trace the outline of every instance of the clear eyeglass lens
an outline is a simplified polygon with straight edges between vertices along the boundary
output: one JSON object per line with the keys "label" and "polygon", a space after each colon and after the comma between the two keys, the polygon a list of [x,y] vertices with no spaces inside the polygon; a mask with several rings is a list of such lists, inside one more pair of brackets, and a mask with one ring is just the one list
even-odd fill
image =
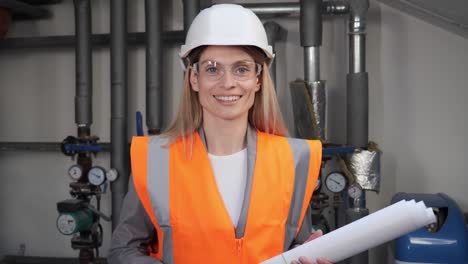
{"label": "clear eyeglass lens", "polygon": [[225,74],[228,67],[230,72],[235,80],[244,81],[253,79],[259,75],[262,69],[261,65],[252,61],[239,61],[235,63],[229,65],[225,65],[221,63],[214,61],[209,60],[201,63],[194,63],[193,67],[196,73],[201,77],[209,80],[216,81],[222,78]]}

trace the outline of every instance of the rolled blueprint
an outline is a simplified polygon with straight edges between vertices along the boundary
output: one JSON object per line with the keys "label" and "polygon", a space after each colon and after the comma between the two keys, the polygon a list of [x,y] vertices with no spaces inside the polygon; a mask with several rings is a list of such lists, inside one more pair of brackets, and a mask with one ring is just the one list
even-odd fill
{"label": "rolled blueprint", "polygon": [[426,207],[423,201],[417,203],[413,200],[407,201],[402,200],[365,217],[351,223],[318,238],[263,262],[260,264],[289,264],[292,260],[296,260],[301,256],[307,257],[313,261],[318,257],[323,257],[335,263],[396,238],[430,224],[436,222],[436,218],[432,209]]}

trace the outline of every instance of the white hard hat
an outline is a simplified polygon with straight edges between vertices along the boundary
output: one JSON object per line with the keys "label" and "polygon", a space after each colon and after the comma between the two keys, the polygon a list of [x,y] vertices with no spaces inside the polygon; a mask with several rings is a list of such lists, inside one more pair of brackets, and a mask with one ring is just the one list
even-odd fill
{"label": "white hard hat", "polygon": [[195,17],[187,33],[185,44],[181,46],[179,55],[183,62],[192,50],[200,46],[207,45],[248,45],[255,46],[263,50],[268,59],[269,64],[273,60],[274,56],[272,48],[268,43],[266,32],[262,23],[258,17],[250,10],[239,5],[231,4],[217,4],[203,10]]}

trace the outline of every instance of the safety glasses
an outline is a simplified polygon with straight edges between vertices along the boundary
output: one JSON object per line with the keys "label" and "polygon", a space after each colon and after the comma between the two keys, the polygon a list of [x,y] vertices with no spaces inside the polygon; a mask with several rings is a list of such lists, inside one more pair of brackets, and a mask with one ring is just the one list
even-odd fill
{"label": "safety glasses", "polygon": [[240,81],[245,81],[253,79],[260,75],[262,70],[262,66],[258,63],[251,61],[239,61],[232,64],[223,64],[219,62],[212,60],[208,60],[200,62],[194,63],[192,66],[195,73],[201,78],[211,81],[217,81],[221,79],[225,74],[228,69],[235,80]]}

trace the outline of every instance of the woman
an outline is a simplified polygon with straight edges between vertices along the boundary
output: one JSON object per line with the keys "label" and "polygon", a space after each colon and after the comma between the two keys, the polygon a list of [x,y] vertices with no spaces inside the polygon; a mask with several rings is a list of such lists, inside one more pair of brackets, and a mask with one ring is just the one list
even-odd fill
{"label": "woman", "polygon": [[[194,20],[187,34],[186,44],[182,46],[180,55],[186,69],[184,87],[179,111],[173,123],[162,136],[154,137],[137,137],[133,139],[131,151],[133,180],[129,185],[129,191],[124,202],[119,226],[114,230],[109,263],[259,263],[306,241],[319,236],[318,232],[311,236],[310,214],[307,209],[320,168],[321,158],[321,142],[286,138],[286,130],[281,117],[272,82],[268,72],[268,66],[274,56],[267,40],[264,28],[260,21],[252,12],[237,5],[224,4],[213,6],[202,11]],[[293,263],[314,263],[303,257]],[[318,259],[316,263],[327,264],[331,262]]]}

